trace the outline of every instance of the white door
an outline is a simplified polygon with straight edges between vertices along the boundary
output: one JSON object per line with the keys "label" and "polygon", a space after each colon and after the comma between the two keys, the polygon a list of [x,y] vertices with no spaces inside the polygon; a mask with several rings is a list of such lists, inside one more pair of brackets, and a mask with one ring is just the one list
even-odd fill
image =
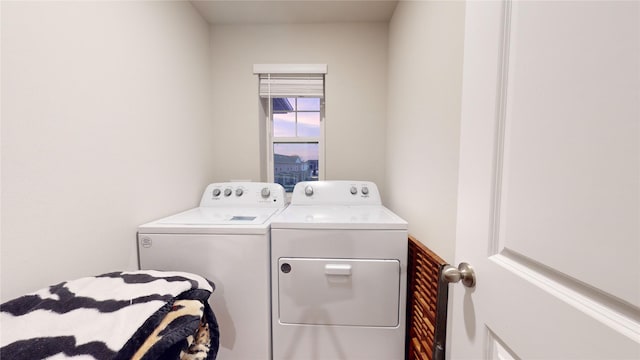
{"label": "white door", "polygon": [[471,358],[640,359],[640,5],[639,1],[467,2],[466,15],[458,222],[456,262],[466,261],[475,268],[477,283],[473,289],[451,284],[450,319],[447,353],[450,359]]}

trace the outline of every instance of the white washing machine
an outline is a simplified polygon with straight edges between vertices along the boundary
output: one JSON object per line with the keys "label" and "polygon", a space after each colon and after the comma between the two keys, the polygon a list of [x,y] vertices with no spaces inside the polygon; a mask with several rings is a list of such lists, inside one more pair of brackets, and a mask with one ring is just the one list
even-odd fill
{"label": "white washing machine", "polygon": [[278,184],[245,182],[211,183],[205,190],[199,207],[140,226],[138,230],[138,248],[140,269],[187,271],[201,275],[215,283],[215,290],[209,300],[220,327],[220,347],[217,359],[226,360],[271,359],[270,254],[270,224],[273,217],[285,208],[285,189]]}
{"label": "white washing machine", "polygon": [[272,317],[273,359],[379,360],[404,359],[405,347],[406,280],[408,242],[407,223],[382,205],[377,187],[373,182],[357,181],[319,181],[298,183],[294,189],[290,205],[272,220]]}

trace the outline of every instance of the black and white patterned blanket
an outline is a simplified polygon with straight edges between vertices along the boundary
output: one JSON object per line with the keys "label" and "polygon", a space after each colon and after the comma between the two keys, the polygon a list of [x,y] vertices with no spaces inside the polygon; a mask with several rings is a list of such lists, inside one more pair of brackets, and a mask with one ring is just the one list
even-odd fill
{"label": "black and white patterned blanket", "polygon": [[117,272],[64,282],[15,299],[0,305],[0,356],[1,360],[20,359],[139,359],[143,360],[160,359],[208,360],[215,359],[218,350],[219,334],[217,322],[207,300],[213,291],[213,285],[201,276],[180,272],[135,271],[131,272]]}

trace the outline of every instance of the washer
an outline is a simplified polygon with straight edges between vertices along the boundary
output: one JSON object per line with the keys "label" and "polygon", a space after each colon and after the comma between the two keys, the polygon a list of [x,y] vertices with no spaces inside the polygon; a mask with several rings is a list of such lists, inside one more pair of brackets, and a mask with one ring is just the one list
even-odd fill
{"label": "washer", "polygon": [[220,347],[217,358],[228,360],[271,359],[271,345],[270,328],[271,324],[270,285],[270,220],[285,208],[285,189],[278,184],[245,182],[211,183],[204,192],[199,207],[143,225],[138,228],[139,269],[170,270],[192,272],[208,278],[215,284],[215,290],[209,300],[217,319],[220,330]]}
{"label": "washer", "polygon": [[293,191],[291,205],[272,220],[272,328],[274,360],[295,359],[355,359],[381,360],[404,359],[405,345],[406,281],[408,241],[407,223],[382,205],[377,187],[374,183],[365,181],[318,181],[297,183]]}

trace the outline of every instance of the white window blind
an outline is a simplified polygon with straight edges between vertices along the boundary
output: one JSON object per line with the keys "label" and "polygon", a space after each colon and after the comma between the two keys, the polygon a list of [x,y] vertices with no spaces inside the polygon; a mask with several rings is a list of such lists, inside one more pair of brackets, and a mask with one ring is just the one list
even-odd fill
{"label": "white window blind", "polygon": [[259,91],[261,97],[269,98],[290,97],[303,97],[324,98],[324,74],[259,74]]}
{"label": "white window blind", "polygon": [[327,72],[327,64],[254,64],[254,74],[259,75],[259,87],[260,97],[268,98],[287,97],[307,97],[324,98],[324,76]]}

